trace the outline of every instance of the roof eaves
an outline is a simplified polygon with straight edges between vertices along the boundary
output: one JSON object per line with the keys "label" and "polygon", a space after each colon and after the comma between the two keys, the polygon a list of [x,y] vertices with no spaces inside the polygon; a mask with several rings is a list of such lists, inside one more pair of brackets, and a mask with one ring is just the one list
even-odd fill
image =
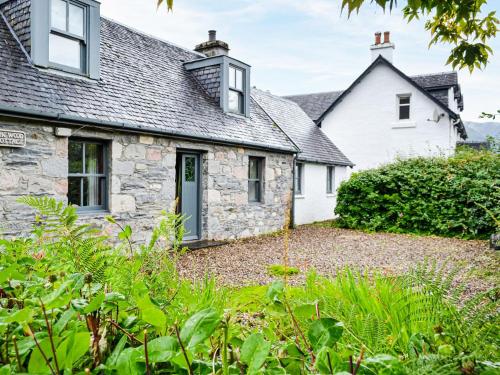
{"label": "roof eaves", "polygon": [[228,145],[233,145],[265,150],[282,152],[283,153],[297,153],[297,149],[276,146],[272,146],[255,142],[251,142],[239,141],[208,136],[203,136],[182,132],[160,130],[149,127],[123,121],[114,121],[93,119],[70,115],[64,113],[41,111],[4,105],[0,104],[0,114],[39,119],[43,119],[47,121],[68,124],[84,124],[92,126],[100,126],[108,128],[138,132],[155,135],[168,136],[176,138],[206,142]]}

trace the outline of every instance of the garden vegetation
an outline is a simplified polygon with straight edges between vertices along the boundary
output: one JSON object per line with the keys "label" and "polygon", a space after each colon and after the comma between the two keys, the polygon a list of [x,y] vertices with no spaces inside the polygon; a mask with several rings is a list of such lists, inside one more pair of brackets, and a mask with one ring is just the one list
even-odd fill
{"label": "garden vegetation", "polygon": [[497,220],[500,216],[500,154],[489,151],[480,151],[464,150],[451,157],[418,158],[402,160],[377,168],[356,173],[339,187],[337,205],[335,211],[339,216],[339,224],[344,227],[375,231],[386,231],[404,233],[429,234],[470,238],[486,238],[498,230]]}
{"label": "garden vegetation", "polygon": [[180,245],[183,234],[182,218],[175,214],[164,213],[147,244],[135,245],[131,228],[108,217],[108,223],[116,228],[117,238],[106,235],[94,227],[79,223],[75,207],[67,207],[53,199],[28,197],[21,200],[37,210],[36,223],[29,238],[0,239],[0,374],[246,374],[448,374],[499,373],[498,291],[492,290],[456,304],[460,289],[452,285],[453,273],[446,275],[432,265],[422,265],[403,277],[391,277],[375,274],[370,276],[343,270],[334,278],[324,278],[311,273],[304,286],[290,287],[280,278],[270,285],[230,289],[221,288],[210,277],[195,283],[179,279],[175,263],[183,251]]}

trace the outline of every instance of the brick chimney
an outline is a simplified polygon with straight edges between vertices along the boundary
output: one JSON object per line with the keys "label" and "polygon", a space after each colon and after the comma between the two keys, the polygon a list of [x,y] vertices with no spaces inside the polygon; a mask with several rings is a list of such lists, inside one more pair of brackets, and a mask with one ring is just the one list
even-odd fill
{"label": "brick chimney", "polygon": [[195,47],[195,51],[205,54],[207,57],[211,57],[221,55],[228,55],[229,48],[228,44],[222,41],[216,39],[216,30],[209,30],[208,35],[209,33],[209,40],[200,44]]}
{"label": "brick chimney", "polygon": [[383,34],[383,42],[381,42],[381,32],[375,32],[375,43],[370,47],[372,58],[372,62],[380,55],[393,64],[393,52],[395,48],[395,44],[390,42],[390,32],[386,30]]}

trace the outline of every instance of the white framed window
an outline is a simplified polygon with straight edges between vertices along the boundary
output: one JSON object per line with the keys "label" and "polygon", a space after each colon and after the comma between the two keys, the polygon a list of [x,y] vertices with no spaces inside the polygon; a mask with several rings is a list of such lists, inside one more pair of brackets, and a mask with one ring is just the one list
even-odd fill
{"label": "white framed window", "polygon": [[79,73],[85,73],[87,69],[87,38],[88,10],[86,6],[79,2],[71,0],[51,0],[50,24],[49,45],[49,62],[51,66],[72,72]]}
{"label": "white framed window", "polygon": [[401,120],[408,120],[410,119],[411,99],[411,95],[398,95],[398,119]]}
{"label": "white framed window", "polygon": [[228,111],[239,114],[244,114],[245,110],[245,88],[244,71],[241,69],[231,65],[229,67],[229,82],[228,105]]}
{"label": "white framed window", "polygon": [[328,194],[332,194],[334,193],[335,183],[334,185],[335,175],[335,167],[333,166],[327,166],[327,174],[326,189],[326,193]]}
{"label": "white framed window", "polygon": [[296,163],[295,170],[295,195],[303,195],[304,193],[304,164],[302,163]]}

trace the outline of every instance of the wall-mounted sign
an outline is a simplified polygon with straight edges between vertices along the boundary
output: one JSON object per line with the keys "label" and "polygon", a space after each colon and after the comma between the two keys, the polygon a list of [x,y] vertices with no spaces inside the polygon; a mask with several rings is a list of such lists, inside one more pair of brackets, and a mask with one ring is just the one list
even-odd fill
{"label": "wall-mounted sign", "polygon": [[26,147],[26,135],[24,132],[11,130],[0,129],[0,147]]}

